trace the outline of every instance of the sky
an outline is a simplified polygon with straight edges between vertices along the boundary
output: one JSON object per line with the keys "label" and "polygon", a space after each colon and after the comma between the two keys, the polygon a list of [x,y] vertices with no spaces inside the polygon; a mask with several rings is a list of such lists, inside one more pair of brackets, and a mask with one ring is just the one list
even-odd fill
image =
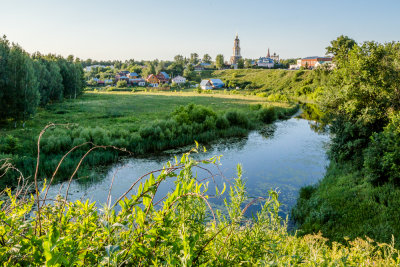
{"label": "sky", "polygon": [[341,35],[347,35],[358,42],[367,41],[387,42],[400,40],[400,0],[276,0],[171,0],[167,1],[157,0],[95,0],[0,0],[0,35],[6,35],[8,40],[17,43],[30,53],[37,51],[45,54],[52,53],[67,56],[71,54],[82,59],[92,58],[98,60],[125,60],[129,59],[142,60],[172,60],[175,55],[180,54],[187,57],[194,51],[201,56],[207,52],[214,59],[217,54],[223,54],[226,60],[231,56],[234,38],[237,32],[240,38],[242,57],[247,58],[256,58],[266,55],[268,47],[282,58],[294,58],[310,56],[323,56],[330,41]]}

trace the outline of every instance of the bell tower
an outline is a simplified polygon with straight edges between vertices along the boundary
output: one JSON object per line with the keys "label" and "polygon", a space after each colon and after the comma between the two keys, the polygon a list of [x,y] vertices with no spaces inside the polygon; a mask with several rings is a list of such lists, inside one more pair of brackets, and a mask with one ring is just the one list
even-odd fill
{"label": "bell tower", "polygon": [[233,64],[237,64],[238,60],[242,58],[241,56],[240,49],[240,41],[238,37],[238,34],[236,34],[236,38],[234,40],[233,54],[230,59],[230,63]]}

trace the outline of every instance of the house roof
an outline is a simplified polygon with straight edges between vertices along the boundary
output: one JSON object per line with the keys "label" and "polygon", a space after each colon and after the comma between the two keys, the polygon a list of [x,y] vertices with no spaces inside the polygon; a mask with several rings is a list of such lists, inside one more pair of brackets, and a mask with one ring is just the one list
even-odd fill
{"label": "house roof", "polygon": [[200,84],[202,86],[210,85],[210,80],[202,80]]}
{"label": "house roof", "polygon": [[268,57],[260,57],[258,61],[258,63],[274,63],[274,60]]}
{"label": "house roof", "polygon": [[166,72],[159,72],[167,79],[171,78],[169,76]]}
{"label": "house roof", "polygon": [[309,56],[311,57],[307,57],[303,58],[303,60],[312,59],[332,59],[329,57],[325,57],[313,56]]}
{"label": "house roof", "polygon": [[132,76],[138,76],[138,74],[134,72],[133,72],[128,75]]}
{"label": "house roof", "polygon": [[181,76],[177,76],[175,77],[171,80],[181,79],[185,79],[185,80],[187,79]]}
{"label": "house roof", "polygon": [[210,82],[213,84],[223,84],[222,80],[218,79],[210,79]]}

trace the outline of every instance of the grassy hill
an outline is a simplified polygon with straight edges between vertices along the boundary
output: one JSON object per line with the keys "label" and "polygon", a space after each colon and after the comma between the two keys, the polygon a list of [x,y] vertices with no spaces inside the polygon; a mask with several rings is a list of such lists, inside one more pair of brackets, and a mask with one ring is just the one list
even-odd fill
{"label": "grassy hill", "polygon": [[290,99],[313,100],[318,92],[320,86],[327,78],[324,72],[317,70],[293,70],[271,69],[241,69],[237,70],[220,70],[212,72],[207,72],[202,74],[203,77],[214,78],[221,78],[229,88],[234,88],[244,92],[261,96],[268,97],[268,100],[275,101],[286,101]]}

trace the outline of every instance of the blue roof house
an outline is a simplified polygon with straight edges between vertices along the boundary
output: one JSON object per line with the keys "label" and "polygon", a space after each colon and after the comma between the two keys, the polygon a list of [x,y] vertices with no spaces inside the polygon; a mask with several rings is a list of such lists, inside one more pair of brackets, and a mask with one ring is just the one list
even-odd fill
{"label": "blue roof house", "polygon": [[223,88],[224,86],[224,82],[223,84],[222,80],[218,79],[210,79],[210,83],[211,83],[213,88]]}

